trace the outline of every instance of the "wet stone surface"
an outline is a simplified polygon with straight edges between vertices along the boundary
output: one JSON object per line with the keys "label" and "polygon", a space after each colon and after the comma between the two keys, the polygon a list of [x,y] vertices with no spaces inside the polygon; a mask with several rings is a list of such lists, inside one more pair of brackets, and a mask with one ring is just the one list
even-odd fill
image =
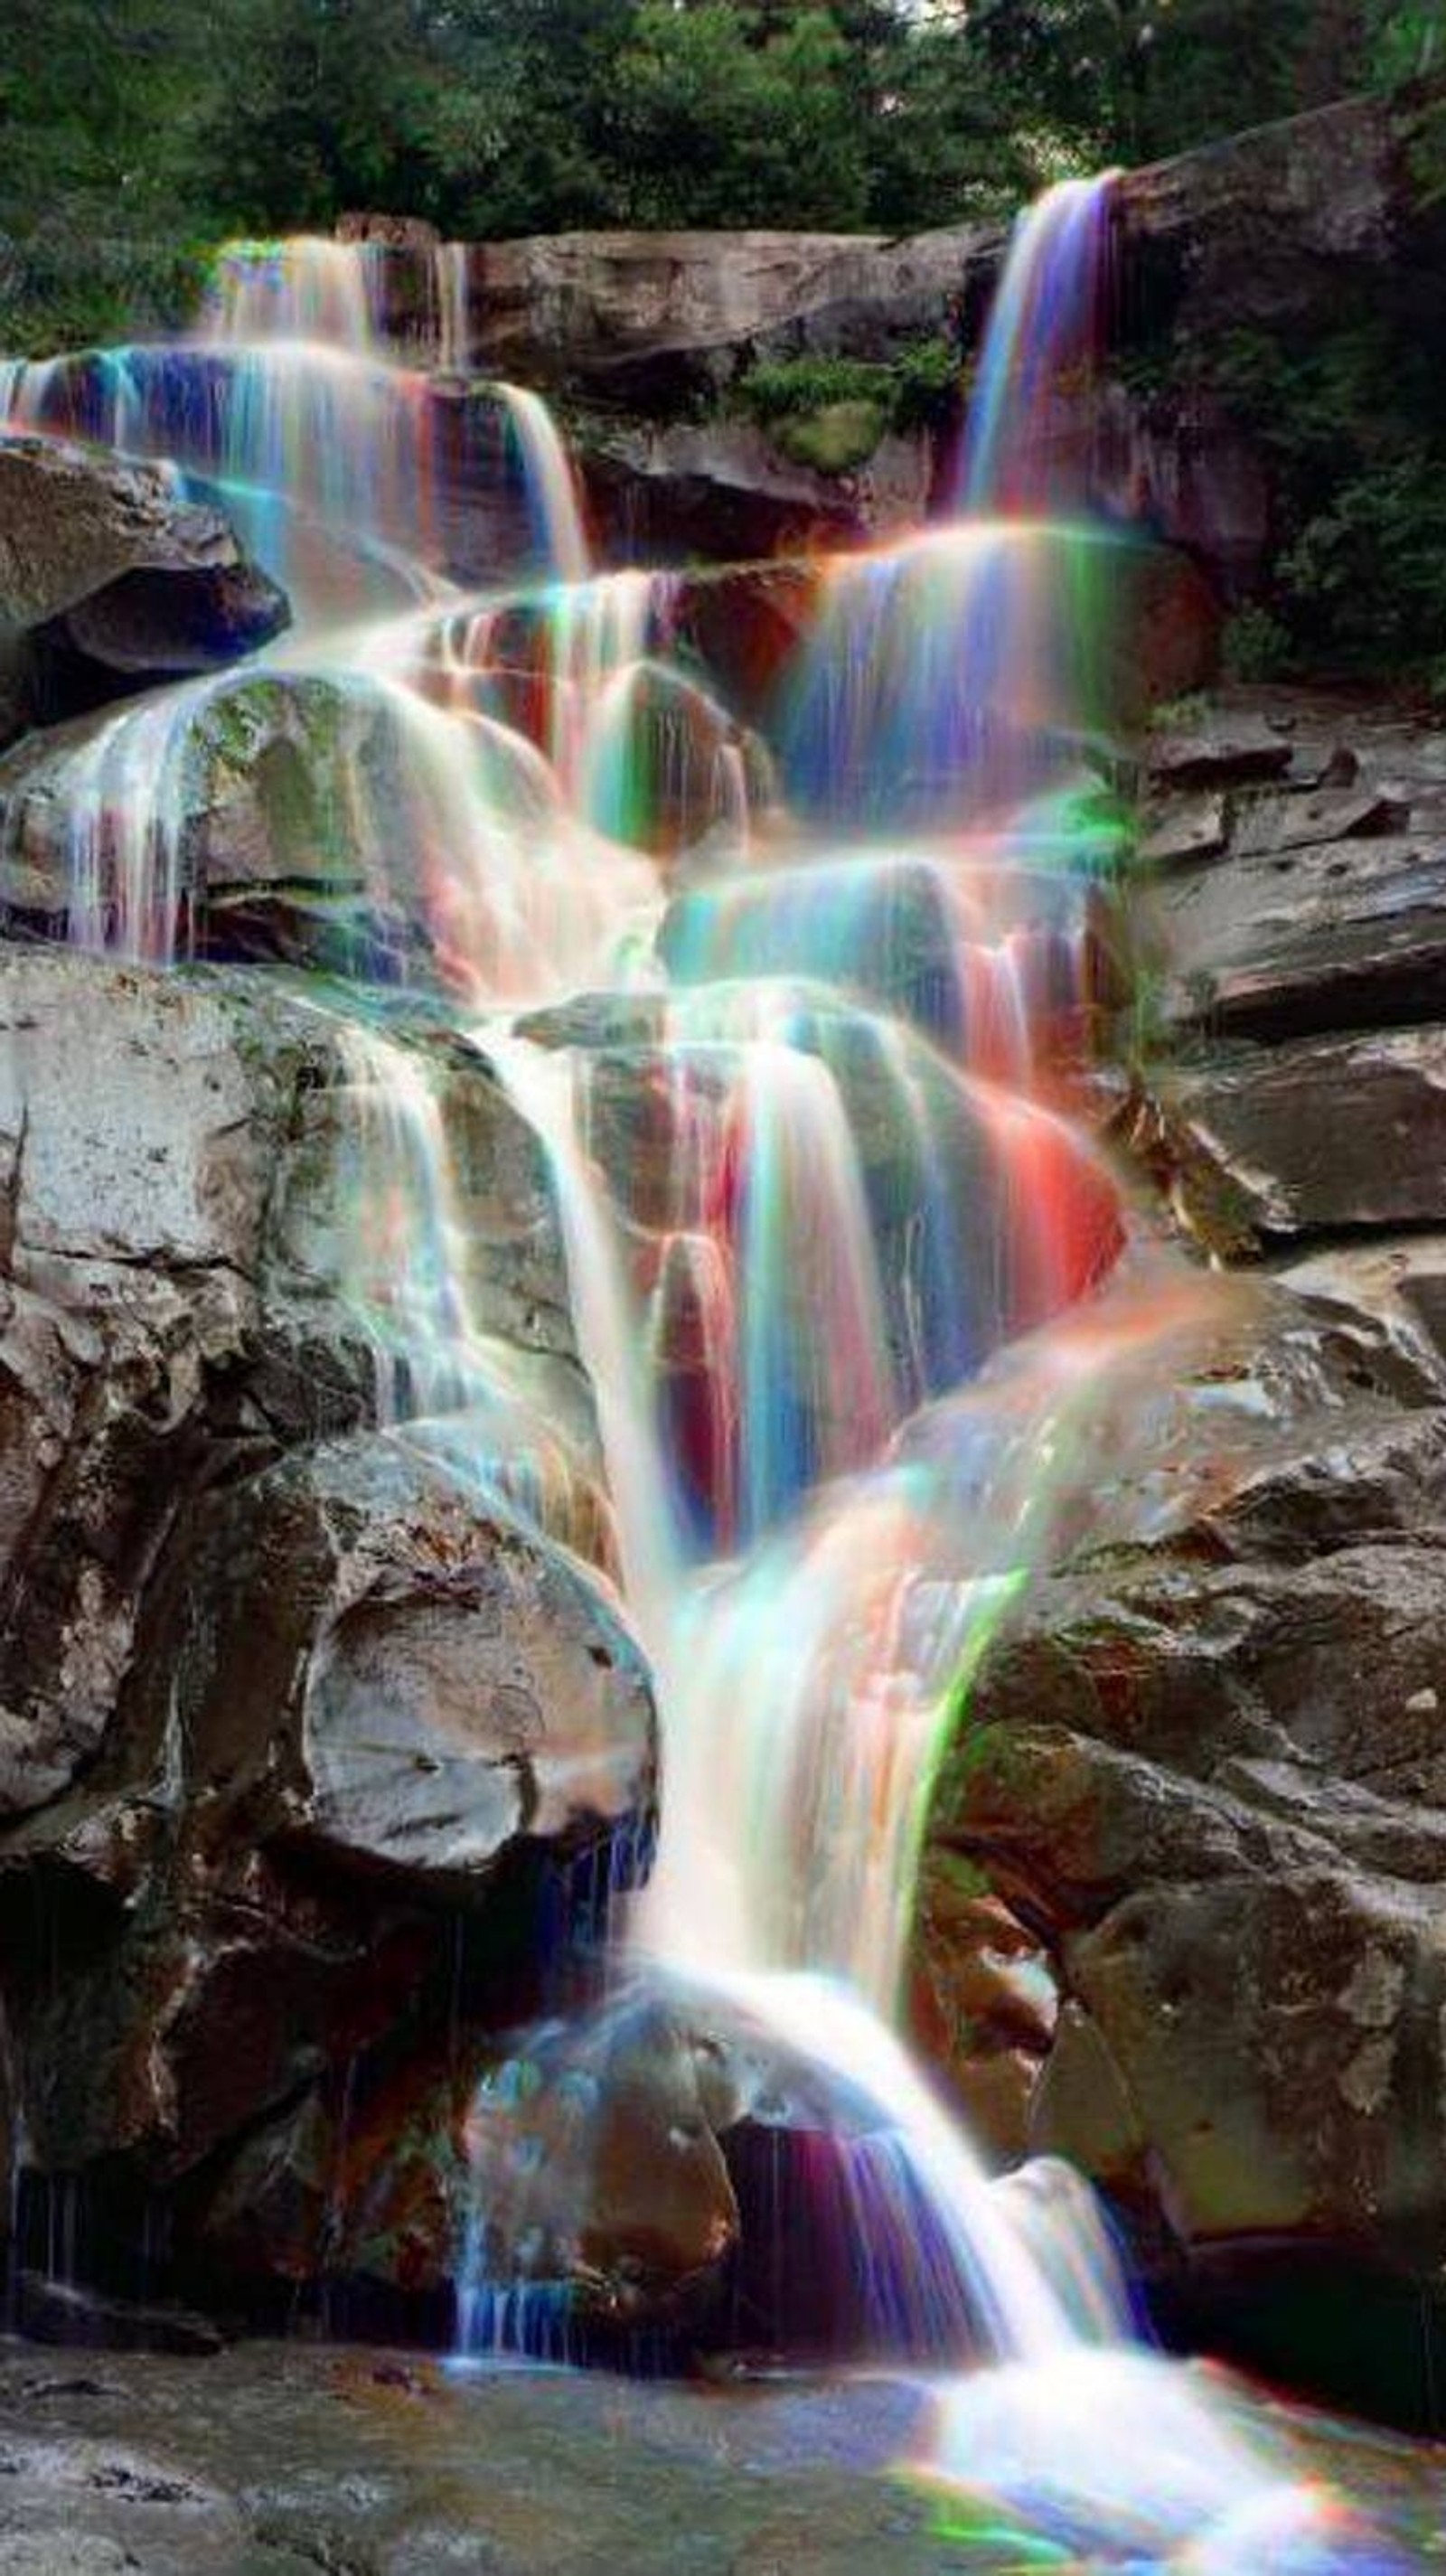
{"label": "wet stone surface", "polygon": [[[448,2568],[508,2576],[608,2567],[647,2576],[782,2576],[782,2571],[1004,2571],[1025,2566],[1142,2566],[1139,2556],[1063,2554],[1023,2515],[961,2490],[947,2500],[895,2466],[920,2444],[930,2407],[925,2389],[890,2379],[683,2385],[514,2369],[459,2375],[415,2356],[372,2349],[249,2344],[202,2363],[112,2353],[56,2355],[0,2343],[0,2570],[142,2570],[148,2576],[190,2576],[202,2566],[243,2576],[425,2576]],[[1357,2427],[1292,2414],[1240,2393],[1231,2408],[1290,2476],[1319,2477],[1350,2494],[1380,2540],[1379,2556],[1339,2562],[1385,2569],[1427,2562],[1446,2548],[1446,2453]]]}

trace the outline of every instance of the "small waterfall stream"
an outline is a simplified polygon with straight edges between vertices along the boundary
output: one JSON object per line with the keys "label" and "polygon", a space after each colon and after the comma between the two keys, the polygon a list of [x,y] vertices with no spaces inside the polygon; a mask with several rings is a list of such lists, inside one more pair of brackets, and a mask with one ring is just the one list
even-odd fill
{"label": "small waterfall stream", "polygon": [[[359,1224],[349,1291],[374,1338],[385,1417],[473,1482],[480,1499],[617,1566],[628,1612],[652,1659],[663,1726],[661,1835],[650,1883],[622,1910],[616,1968],[797,2065],[844,2114],[853,2219],[882,2313],[913,2275],[943,2379],[928,2473],[1050,2499],[1064,2537],[1108,2563],[1318,2567],[1315,2501],[1279,2487],[1178,2372],[1137,2348],[1109,2235],[1085,2187],[1061,2170],[995,2183],[894,2028],[932,1779],[989,1636],[1089,1495],[1091,1463],[1139,1371],[1193,1325],[1188,1296],[1109,1284],[1123,1238],[1116,1185],[1051,1091],[1057,1038],[1084,1005],[1087,902],[1100,851],[1082,759],[1101,728],[1091,644],[1109,575],[1108,546],[1051,486],[1035,435],[1054,374],[1086,351],[1107,235],[1107,183],[1069,183],[1021,224],[982,357],[958,523],[823,568],[814,627],[781,706],[774,749],[793,819],[779,820],[774,769],[675,635],[677,575],[592,570],[576,485],[549,413],[531,391],[484,387],[548,557],[542,582],[454,583],[445,531],[447,404],[413,348],[390,349],[372,245],[245,246],[226,257],[206,334],[191,343],[8,366],[0,385],[7,422],[159,456],[235,501],[247,536],[297,599],[298,632],[263,661],[283,684],[319,674],[385,714],[394,799],[383,815],[358,769],[348,827],[385,901],[419,904],[452,1037],[483,1061],[545,1149],[605,1469],[605,1514],[576,1445],[474,1299],[440,1100],[424,1054],[363,990],[325,989],[358,1102]],[[186,953],[187,794],[206,727],[246,673],[120,709],[75,756],[67,787],[72,941],[142,960]],[[487,2212],[472,2211],[459,2289],[464,2349],[557,2323],[545,2275],[489,2272]],[[443,367],[466,357],[465,262],[440,252],[429,304]],[[384,608],[351,582],[338,623],[335,561],[348,552],[387,576]]]}

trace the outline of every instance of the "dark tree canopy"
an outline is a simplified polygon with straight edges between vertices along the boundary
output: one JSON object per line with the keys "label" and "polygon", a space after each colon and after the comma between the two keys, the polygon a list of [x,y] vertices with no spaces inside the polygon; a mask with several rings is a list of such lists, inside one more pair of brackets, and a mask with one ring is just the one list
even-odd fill
{"label": "dark tree canopy", "polygon": [[969,0],[588,0],[204,0],[9,0],[0,70],[0,227],[26,233],[61,219],[174,237],[328,224],[347,205],[416,212],[474,237],[597,224],[757,224],[898,230],[942,222],[1007,201],[1057,168],[1162,154],[1337,93],[1372,73],[1409,74],[1440,41],[1441,0]]}

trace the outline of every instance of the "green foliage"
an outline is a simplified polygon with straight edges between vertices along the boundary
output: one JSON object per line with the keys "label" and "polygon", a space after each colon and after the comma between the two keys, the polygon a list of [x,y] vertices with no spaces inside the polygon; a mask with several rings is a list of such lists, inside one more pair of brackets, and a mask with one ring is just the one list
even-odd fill
{"label": "green foliage", "polygon": [[887,413],[878,402],[865,399],[850,399],[829,404],[814,412],[782,420],[777,427],[777,445],[794,461],[828,476],[855,471],[874,454],[887,428]]}
{"label": "green foliage", "polygon": [[1228,678],[1245,683],[1266,681],[1287,676],[1294,664],[1295,650],[1291,633],[1285,623],[1260,602],[1251,602],[1238,609],[1225,623],[1221,641],[1223,667]]}
{"label": "green foliage", "polygon": [[1370,70],[1381,84],[1388,87],[1423,77],[1446,64],[1446,0],[1373,0],[1367,19],[1367,51]]}
{"label": "green foliage", "polygon": [[0,242],[0,351],[19,356],[41,356],[60,350],[107,345],[130,337],[183,329],[192,321],[203,295],[209,263],[208,253],[188,245],[128,240],[93,243],[71,232],[51,227],[30,236],[21,244]]}
{"label": "green foliage", "polygon": [[913,431],[947,419],[958,404],[961,377],[958,356],[946,341],[929,339],[907,345],[890,364],[817,356],[757,364],[740,382],[733,397],[739,409],[772,432],[780,449],[794,460],[826,473],[848,472],[867,460],[887,430]]}
{"label": "green foliage", "polygon": [[1434,0],[1160,0],[975,0],[967,7],[893,0],[205,0],[8,0],[0,69],[0,229],[26,234],[44,219],[83,234],[141,239],[326,225],[349,206],[415,213],[476,239],[586,225],[762,225],[899,231],[1003,212],[1046,177],[1099,160],[1169,150],[1325,95],[1368,61],[1383,79],[1409,75],[1434,40]]}
{"label": "green foliage", "polygon": [[1207,692],[1195,691],[1173,700],[1157,702],[1151,713],[1150,722],[1152,728],[1163,733],[1189,734],[1203,727],[1210,716],[1211,702]]}
{"label": "green foliage", "polygon": [[1434,353],[1402,316],[1375,302],[1342,311],[1336,325],[1302,348],[1289,350],[1276,335],[1238,328],[1189,356],[1190,371],[1225,399],[1271,467],[1278,542],[1271,598],[1247,620],[1237,619],[1230,657],[1239,677],[1265,677],[1303,662],[1391,675],[1419,673],[1438,658],[1446,631],[1446,391]]}
{"label": "green foliage", "polygon": [[830,357],[803,357],[797,359],[757,364],[743,377],[736,391],[740,407],[762,424],[814,412],[836,403],[879,399],[890,384],[890,370],[883,364]]}
{"label": "green foliage", "polygon": [[1083,144],[1095,159],[1144,160],[1177,152],[1214,137],[1344,94],[1364,76],[1371,0],[1227,0],[973,0],[967,16],[973,42],[1017,112]]}
{"label": "green foliage", "polygon": [[1336,659],[1368,670],[1418,670],[1437,664],[1446,630],[1446,453],[1421,446],[1377,462],[1346,478],[1308,520],[1278,565],[1287,597],[1312,611],[1312,620],[1329,634]]}
{"label": "green foliage", "polygon": [[904,431],[935,425],[950,419],[959,402],[962,373],[957,352],[946,340],[927,339],[912,343],[900,352],[891,365],[892,390],[891,413],[894,428]]}

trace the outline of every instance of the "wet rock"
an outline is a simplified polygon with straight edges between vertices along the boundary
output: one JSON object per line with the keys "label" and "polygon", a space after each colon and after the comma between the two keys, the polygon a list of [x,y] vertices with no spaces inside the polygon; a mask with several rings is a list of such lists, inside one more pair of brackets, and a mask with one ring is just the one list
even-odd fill
{"label": "wet rock", "polygon": [[34,632],[29,640],[30,695],[35,719],[47,725],[169,681],[179,681],[241,661],[281,632],[290,622],[289,606],[281,589],[248,563],[238,563],[190,580],[180,592],[174,576],[153,572],[131,573]]}
{"label": "wet rock", "polygon": [[[1446,1858],[1446,1411],[1439,1405],[1439,1363],[1373,1303],[1271,1292],[1244,1336],[1203,1346],[1147,1439],[1154,1465],[1112,1496],[1110,1518],[1035,1586],[986,1658],[939,1786],[932,1834],[1023,1922],[1044,1931],[1059,2020],[1033,2032],[1025,2119],[1029,2148],[1066,2155],[1107,2185],[1130,2215],[1143,2261],[1158,2275],[1266,2236],[1313,2241],[1382,2275],[1439,2259],[1446,2223],[1439,2187],[1446,2078],[1432,1893]],[[979,1937],[963,1922],[946,1952],[975,1993]]]}
{"label": "wet rock", "polygon": [[1408,819],[1409,809],[1405,802],[1370,785],[1356,787],[1327,787],[1311,793],[1277,796],[1261,795],[1242,800],[1234,817],[1232,837],[1233,849],[1243,858],[1266,856],[1398,830]]}
{"label": "wet rock", "polygon": [[[200,2193],[200,2173],[414,2015],[445,2014],[463,1905],[482,1957],[516,1955],[551,1853],[597,1845],[651,1796],[652,1711],[636,1656],[606,1598],[573,1557],[522,1539],[477,1500],[496,1430],[464,1411],[451,1452],[358,1434],[379,1407],[388,1294],[357,1221],[388,1181],[385,1042],[372,1030],[360,1053],[331,1017],[246,976],[154,972],[38,949],[0,952],[0,1166],[5,1179],[0,1251],[0,1994],[8,2038],[4,2079],[35,2191],[73,2190],[83,2279],[136,2250],[149,2191]],[[425,1028],[403,1044],[403,1064],[437,1083],[479,1329],[514,1328],[507,1464],[528,1473],[517,1387],[535,1383],[537,1436],[553,1456],[566,1423],[567,1493],[550,1488],[571,1546],[605,1539],[586,1390],[574,1363],[556,1226],[535,1141],[470,1049],[430,1046]],[[280,2185],[270,2192],[267,2235],[298,2230]]]}
{"label": "wet rock", "polygon": [[1283,1283],[1318,1312],[1363,1322],[1368,1331],[1384,1328],[1410,1355],[1417,1368],[1446,1395],[1446,1237],[1428,1234],[1331,1248],[1312,1255],[1281,1272]]}
{"label": "wet rock", "polygon": [[[924,1044],[881,1047],[876,1020],[802,986],[783,1041],[779,1003],[791,989],[780,981],[768,987],[772,1015],[759,1033],[787,1043],[821,1100],[829,1133],[843,1111],[854,1172],[875,1228],[888,1348],[901,1386],[920,1396],[979,1366],[1007,1334],[1044,1319],[1108,1270],[1120,1245],[1118,1203],[1110,1174],[1067,1130],[1041,1118],[1028,1135],[1037,1186],[1053,1189],[1066,1249],[1059,1264],[1037,1262],[1027,1234],[1011,1222],[1018,1131],[1000,1129],[987,1087],[959,1080]],[[582,1049],[588,1138],[628,1232],[639,1287],[666,1295],[669,1242],[695,1221],[704,1173],[723,1171],[748,1095],[749,1055],[704,988],[692,1023],[681,999],[673,1005],[671,1043],[659,1044],[663,1010],[657,996],[589,996],[527,1017],[523,1032],[541,1043]],[[792,1271],[779,1281],[773,1328],[807,1340],[819,1296],[801,1236]],[[684,1405],[699,1356],[695,1319],[680,1309],[673,1397]],[[846,1430],[857,1392],[828,1384],[809,1397],[824,1439],[831,1423]],[[956,1257],[966,1222],[998,1247],[987,1277]],[[842,1159],[820,1174],[836,1188],[855,1186]]]}
{"label": "wet rock", "polygon": [[[1323,1868],[1271,1883],[1253,1878],[1140,1890],[1069,1947],[1070,1980],[1109,2058],[1147,2148],[1152,2186],[1176,2235],[1190,2244],[1277,2233],[1322,2237],[1337,2247],[1423,2262],[1444,2237],[1434,2173],[1439,2165],[1441,1965],[1430,1930],[1431,1900]],[[1039,2144],[1076,2151],[1059,2095],[1042,2105]]]}
{"label": "wet rock", "polygon": [[663,558],[680,553],[727,565],[762,555],[801,555],[811,546],[852,543],[916,527],[930,503],[936,471],[931,442],[924,434],[880,436],[867,458],[845,472],[824,472],[803,457],[789,457],[759,428],[746,421],[722,419],[702,425],[686,421],[647,426],[601,425],[585,437],[579,460],[590,512],[611,547]]}
{"label": "wet rock", "polygon": [[0,2436],[0,2475],[4,2480],[5,2529],[0,2537],[0,2566],[18,2576],[109,2576],[109,2571],[145,2570],[147,2576],[188,2576],[200,2564],[238,2564],[246,2535],[241,2510],[228,2493],[180,2465],[171,2450],[142,2450],[124,2442],[18,2432]]}
{"label": "wet rock", "polygon": [[478,1889],[509,1844],[583,1837],[648,1809],[653,1793],[653,1709],[639,1653],[607,1599],[567,1560],[488,1515],[442,1471],[397,1442],[366,1436],[312,1450],[253,1478],[213,1506],[193,1548],[185,1599],[162,1653],[185,1742],[190,1794],[245,1808],[249,1832],[400,1877],[412,1891]]}
{"label": "wet rock", "polygon": [[1223,721],[1207,732],[1166,733],[1152,737],[1147,747],[1146,764],[1151,781],[1177,789],[1243,787],[1286,776],[1292,760],[1291,743],[1260,722],[1237,721]]}
{"label": "wet rock", "polygon": [[1209,1231],[1211,1197],[1227,1205],[1246,1234],[1263,1243],[1339,1229],[1441,1224],[1446,1208],[1446,1030],[1430,1026],[1297,1040],[1274,1048],[1240,1046],[1169,1077],[1159,1086],[1182,1141],[1180,1196],[1185,1215]]}
{"label": "wet rock", "polygon": [[[329,1219],[340,1194],[337,1129],[313,1128],[306,1154],[293,1142],[302,1100],[340,1074],[323,1025],[273,997],[220,984],[184,983],[87,960],[13,951],[0,955],[0,1128],[8,1170],[0,1388],[0,1545],[7,1612],[0,1670],[0,1810],[13,1816],[53,1798],[99,1745],[135,1651],[140,1605],[155,1564],[208,1475],[277,1452],[284,1420],[356,1419],[370,1408],[370,1363],[323,1277],[288,1258],[273,1221],[288,1201],[294,1241],[303,1203],[313,1210],[313,1250],[327,1231],[315,1184],[330,1169]],[[264,1349],[271,1414],[246,1393],[251,1364]],[[300,1350],[327,1344],[299,1389]],[[73,1041],[80,1022],[88,1032],[83,1067]]]}
{"label": "wet rock", "polygon": [[687,859],[712,840],[731,853],[746,842],[750,814],[766,808],[773,796],[772,764],[761,741],[747,733],[708,692],[668,665],[655,662],[637,671],[617,712],[619,732],[614,756],[602,765],[590,801],[590,819],[611,838],[661,858]]}
{"label": "wet rock", "polygon": [[738,2210],[718,2134],[737,2114],[737,2096],[722,2047],[663,2003],[623,2000],[576,2035],[540,2036],[535,2054],[509,2060],[481,2082],[467,2121],[468,2187],[482,2224],[482,2277],[502,2281],[530,2278],[569,2285],[587,2312],[617,2324],[678,2311],[716,2294],[719,2267],[738,2234]]}
{"label": "wet rock", "polygon": [[1204,868],[1177,868],[1150,893],[1146,924],[1170,970],[1167,1015],[1178,1024],[1198,1023],[1251,1037],[1286,1038],[1329,1029],[1431,1017],[1437,1008],[1446,953],[1446,844],[1403,836],[1285,845],[1257,855],[1243,854],[1238,831],[1231,855]]}
{"label": "wet rock", "polygon": [[140,711],[81,719],[30,738],[0,763],[0,902],[13,930],[61,937],[87,865],[94,866],[102,914],[124,900],[125,849],[106,838],[83,860],[73,848],[73,815],[86,787],[114,800],[154,798],[144,861],[156,881],[155,903],[172,902],[175,945],[196,955],[272,957],[384,973],[403,955],[425,956],[428,944],[416,882],[396,862],[414,847],[419,818],[408,815],[406,755],[388,699],[372,687],[304,674],[254,675],[199,692],[178,708],[164,735],[140,732]]}
{"label": "wet rock", "polygon": [[16,2321],[22,2333],[34,2343],[112,2351],[146,2351],[198,2357],[212,2356],[224,2348],[224,2337],[210,2319],[182,2309],[105,2298],[94,2292],[32,2272],[21,2272],[17,2282]]}
{"label": "wet rock", "polygon": [[245,559],[227,522],[212,506],[179,499],[162,468],[112,459],[47,438],[11,434],[0,449],[0,638],[8,638],[7,661],[17,676],[10,730],[27,716],[54,717],[128,693],[160,679],[216,667],[258,648],[286,626],[289,612],[282,592]]}
{"label": "wet rock", "polygon": [[252,2133],[226,2162],[218,2182],[206,2197],[194,2230],[207,2270],[223,2280],[252,2285],[278,2279],[292,2284],[311,2283],[324,2271],[329,2251],[329,2222],[336,2198],[339,2168],[339,2139],[317,2092],[313,2091]]}
{"label": "wet rock", "polygon": [[1174,800],[1167,806],[1146,815],[1140,857],[1149,864],[1163,864],[1176,860],[1202,860],[1216,857],[1226,846],[1227,812],[1224,795],[1203,793]]}
{"label": "wet rock", "polygon": [[937,1849],[928,1856],[920,1891],[910,2018],[920,2045],[946,2072],[961,2101],[973,2135],[1004,2162],[1015,2162],[1027,2152],[1031,2104],[1053,2039],[1059,2011],[1058,1989],[1044,1946],[991,1890],[986,1877],[958,1853]]}
{"label": "wet rock", "polygon": [[679,891],[662,916],[656,943],[672,983],[686,987],[757,975],[827,978],[922,1030],[984,1072],[997,1069],[991,1050],[1008,1047],[1010,1019],[1023,1008],[1042,1050],[1058,1056],[1074,1051],[1088,1006],[1079,963],[1080,942],[1089,935],[1101,956],[1113,931],[1105,901],[1057,872],[1017,870],[1003,900],[987,882],[980,895],[977,947],[966,939],[951,873],[929,860],[885,856],[728,872]]}

